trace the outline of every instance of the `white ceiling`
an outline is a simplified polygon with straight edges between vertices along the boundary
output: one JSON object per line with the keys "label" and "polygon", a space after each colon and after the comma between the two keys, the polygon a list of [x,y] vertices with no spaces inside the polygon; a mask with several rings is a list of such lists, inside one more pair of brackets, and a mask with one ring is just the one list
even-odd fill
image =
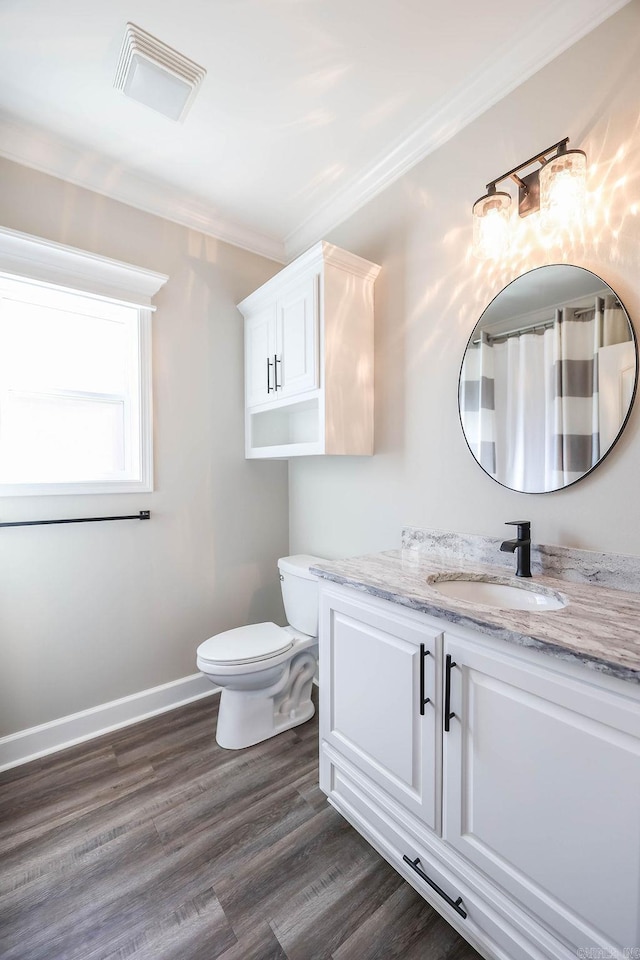
{"label": "white ceiling", "polygon": [[[283,261],[300,252],[555,56],[624,5],[629,0],[545,0],[517,5],[505,0],[298,0],[0,0],[0,154]],[[114,90],[112,82],[125,28],[129,20],[203,66],[208,73],[184,124],[176,124]]]}

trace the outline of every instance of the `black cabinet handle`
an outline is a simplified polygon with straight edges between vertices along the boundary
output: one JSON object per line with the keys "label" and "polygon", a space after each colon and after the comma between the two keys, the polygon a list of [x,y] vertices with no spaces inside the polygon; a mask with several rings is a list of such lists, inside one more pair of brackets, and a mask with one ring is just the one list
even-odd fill
{"label": "black cabinet handle", "polygon": [[429,697],[425,697],[425,685],[426,687],[425,674],[426,658],[430,655],[430,651],[425,646],[423,642],[420,645],[420,715],[425,716],[425,705],[431,702]]}
{"label": "black cabinet handle", "polygon": [[445,686],[444,709],[444,731],[449,733],[450,727],[450,719],[455,718],[455,713],[450,711],[451,685],[451,669],[457,665],[452,660],[451,655],[447,654],[445,664]]}
{"label": "black cabinet handle", "polygon": [[419,866],[420,860],[419,856],[415,860],[411,860],[407,855],[403,855],[403,860],[441,897],[465,920],[467,917],[467,913],[461,905],[464,902],[460,896],[455,901],[432,880],[424,872]]}
{"label": "black cabinet handle", "polygon": [[267,356],[267,393],[274,391],[278,387],[272,387],[271,385],[270,370],[273,365],[269,358]]}
{"label": "black cabinet handle", "polygon": [[274,354],[274,371],[275,391],[282,388],[282,382],[278,383],[278,364],[282,365],[282,360],[278,356]]}

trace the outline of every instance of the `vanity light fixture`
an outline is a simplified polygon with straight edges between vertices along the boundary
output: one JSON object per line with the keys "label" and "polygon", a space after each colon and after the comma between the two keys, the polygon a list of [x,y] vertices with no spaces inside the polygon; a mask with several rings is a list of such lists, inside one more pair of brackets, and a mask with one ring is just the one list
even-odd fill
{"label": "vanity light fixture", "polygon": [[[495,259],[507,251],[510,240],[510,212],[512,199],[508,191],[497,191],[497,184],[511,178],[518,186],[518,213],[521,218],[540,211],[550,221],[557,223],[566,223],[580,218],[584,212],[586,175],[586,154],[581,150],[567,150],[568,138],[564,138],[533,157],[513,168],[487,184],[487,193],[475,202],[472,209],[473,219],[473,253],[479,260]],[[540,166],[522,177],[518,174],[535,164]]]}

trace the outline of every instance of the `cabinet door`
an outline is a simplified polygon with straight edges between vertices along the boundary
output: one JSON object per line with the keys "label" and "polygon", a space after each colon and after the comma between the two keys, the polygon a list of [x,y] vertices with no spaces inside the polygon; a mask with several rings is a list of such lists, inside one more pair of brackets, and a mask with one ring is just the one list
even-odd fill
{"label": "cabinet door", "polygon": [[[440,758],[439,724],[435,718],[439,703],[435,690],[437,638],[442,635],[415,621],[386,611],[382,605],[372,606],[341,596],[322,593],[320,639],[321,738],[329,743],[345,758],[430,827],[435,830],[439,816]],[[421,711],[421,693],[428,701]]]}
{"label": "cabinet door", "polygon": [[275,398],[275,369],[274,365],[275,343],[275,307],[271,306],[248,318],[245,323],[245,374],[246,406],[253,406]]}
{"label": "cabinet door", "polygon": [[276,361],[277,397],[289,397],[314,389],[319,386],[318,369],[318,276],[314,274],[288,290],[279,298],[277,306]]}
{"label": "cabinet door", "polygon": [[443,739],[443,838],[574,948],[599,947],[606,956],[621,956],[623,949],[640,945],[640,718],[636,701],[580,681],[481,645],[446,635],[444,652],[452,657],[450,710],[455,714]]}

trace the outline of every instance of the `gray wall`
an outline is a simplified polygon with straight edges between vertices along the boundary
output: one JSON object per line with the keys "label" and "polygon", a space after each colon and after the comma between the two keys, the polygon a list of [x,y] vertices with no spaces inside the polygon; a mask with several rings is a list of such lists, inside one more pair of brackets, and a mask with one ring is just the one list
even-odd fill
{"label": "gray wall", "polygon": [[[587,479],[564,491],[546,495],[523,495],[508,491],[484,475],[468,451],[460,429],[457,408],[458,371],[467,339],[483,308],[506,283],[529,268],[562,260],[584,266],[601,275],[620,294],[640,332],[640,5],[636,0],[494,107],[342,225],[326,238],[383,265],[376,286],[376,455],[372,458],[307,458],[289,462],[291,550],[333,557],[398,547],[403,524],[499,536],[506,520],[531,517],[536,541],[625,553],[640,553],[638,481],[640,474],[640,401],[636,405],[624,435],[606,461]],[[580,236],[557,238],[547,247],[535,233],[535,218],[521,222],[516,247],[501,263],[483,264],[471,258],[471,207],[489,180],[565,136],[587,152],[590,166],[591,215]]]}
{"label": "gray wall", "polygon": [[234,305],[277,271],[280,265],[7,161],[0,161],[0,224],[168,274],[170,279],[157,297],[153,325],[155,492],[147,495],[12,498],[0,500],[2,520],[127,513],[149,507],[153,518],[147,523],[131,522],[9,529],[0,532],[0,736],[195,673],[195,646],[213,633],[252,621],[283,618],[275,560],[288,552],[287,471],[285,463],[244,461],[242,319]]}

